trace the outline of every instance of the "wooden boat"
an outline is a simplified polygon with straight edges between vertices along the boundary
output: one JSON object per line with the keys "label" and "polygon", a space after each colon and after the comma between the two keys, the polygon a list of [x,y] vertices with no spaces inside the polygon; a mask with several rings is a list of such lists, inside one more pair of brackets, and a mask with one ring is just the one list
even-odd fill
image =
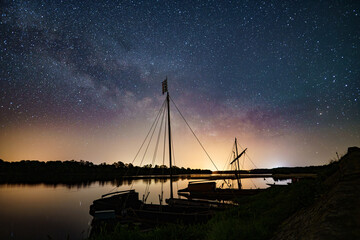
{"label": "wooden boat", "polygon": [[238,155],[237,140],[235,137],[235,146],[236,154],[233,161],[229,164],[235,164],[235,168],[234,174],[238,184],[238,189],[228,188],[216,188],[216,182],[207,182],[209,181],[202,182],[196,181],[198,182],[189,182],[188,186],[187,188],[178,190],[178,194],[185,197],[189,199],[199,199],[222,200],[232,200],[240,197],[254,195],[266,189],[242,189],[240,174],[240,166],[239,161],[240,157],[244,155],[247,149],[244,150]]}
{"label": "wooden boat", "polygon": [[285,187],[289,186],[289,182],[288,184],[278,184],[272,183],[274,184],[267,183],[267,185],[273,188],[277,187],[275,188],[281,187]]}
{"label": "wooden boat", "polygon": [[[192,188],[193,183],[189,182],[188,188],[178,190],[178,195],[185,197],[189,199],[200,199],[217,200],[221,201],[222,200],[231,200],[242,197],[247,196],[255,195],[256,194],[263,191],[265,189],[236,189],[226,188],[228,189],[214,188],[210,190],[209,190],[207,186],[210,183],[204,183],[205,187],[205,189],[201,189],[200,185],[203,185],[200,183],[196,183],[197,187],[196,188]],[[216,183],[211,181],[211,185],[215,185]]]}
{"label": "wooden boat", "polygon": [[97,224],[100,222],[107,221],[113,223],[115,218],[117,222],[124,223],[138,223],[143,226],[152,227],[160,224],[173,223],[179,223],[190,224],[198,222],[203,222],[208,220],[213,216],[215,212],[220,211],[232,205],[211,201],[199,200],[175,199],[173,195],[172,157],[171,140],[170,109],[169,93],[167,89],[167,79],[163,83],[163,93],[167,93],[166,99],[167,107],[167,120],[168,126],[170,178],[170,198],[166,200],[167,205],[159,204],[146,204],[144,200],[143,201],[139,200],[139,194],[133,190],[115,192],[103,195],[100,199],[95,200],[90,207],[90,214],[94,217],[93,222]]}
{"label": "wooden boat", "polygon": [[90,207],[90,215],[95,216],[97,212],[107,211],[111,210],[116,212],[114,213],[120,214],[123,209],[130,208],[140,208],[140,207],[143,203],[143,202],[139,200],[139,194],[133,190],[128,190],[126,191],[120,191],[107,194],[103,195],[100,199],[95,200],[91,206]]}
{"label": "wooden boat", "polygon": [[221,210],[234,205],[222,203],[215,201],[196,200],[178,199],[174,198],[166,200],[167,205],[155,204],[146,204],[138,199],[138,193],[133,190],[129,190],[127,191],[122,191],[104,195],[103,197],[94,201],[90,208],[90,214],[95,217],[101,219],[109,218],[113,218],[113,213],[117,216],[124,216],[135,212],[137,215],[141,215],[141,211],[145,211],[149,216],[149,211],[161,212],[161,215],[166,215],[166,212],[169,212],[169,215],[174,215],[174,213],[179,213],[187,215],[186,213],[193,213],[196,217],[201,211],[201,215],[205,215],[205,212],[212,212]]}

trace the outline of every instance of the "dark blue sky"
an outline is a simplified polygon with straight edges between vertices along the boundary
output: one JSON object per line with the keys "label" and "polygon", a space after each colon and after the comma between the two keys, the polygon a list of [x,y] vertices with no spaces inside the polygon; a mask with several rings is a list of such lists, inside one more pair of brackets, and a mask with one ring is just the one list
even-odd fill
{"label": "dark blue sky", "polygon": [[[287,159],[298,155],[309,146],[308,159],[321,152],[325,162],[333,154],[332,149],[346,150],[347,144],[360,145],[360,113],[360,2],[356,1],[94,1],[7,1],[1,3],[0,42],[1,71],[0,76],[0,127],[3,133],[0,137],[0,153],[4,159],[15,160],[21,158],[42,158],[26,151],[30,148],[25,142],[20,155],[12,153],[17,140],[21,136],[20,129],[41,127],[43,135],[57,127],[74,130],[86,126],[99,129],[110,128],[122,129],[120,138],[126,138],[131,131],[127,122],[137,119],[150,119],[163,100],[161,96],[161,81],[168,75],[170,93],[199,134],[210,143],[215,135],[217,140],[238,136],[245,147],[248,140],[255,146],[253,151],[262,151],[261,140],[285,136],[277,148],[271,144],[265,144],[268,149],[287,149],[286,144],[300,144],[299,153],[285,154]],[[66,156],[49,154],[47,158],[61,158]],[[96,135],[106,138],[107,130]],[[59,139],[55,144],[63,144],[64,139]],[[290,164],[302,164],[299,159]],[[14,139],[11,143],[7,140],[10,135]],[[70,151],[65,145],[64,152]]]}

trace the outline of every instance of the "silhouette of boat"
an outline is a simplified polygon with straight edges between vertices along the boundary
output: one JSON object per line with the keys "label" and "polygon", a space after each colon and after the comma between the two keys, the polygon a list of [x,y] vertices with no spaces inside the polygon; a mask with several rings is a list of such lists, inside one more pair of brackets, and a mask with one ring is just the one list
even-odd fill
{"label": "silhouette of boat", "polygon": [[208,221],[216,211],[220,211],[232,205],[230,204],[220,203],[215,201],[201,200],[177,199],[173,197],[173,187],[171,135],[170,112],[170,100],[169,93],[167,89],[167,78],[162,82],[163,94],[166,93],[167,117],[168,129],[170,177],[170,198],[165,200],[167,204],[161,204],[162,202],[159,198],[160,204],[147,204],[143,201],[139,200],[139,194],[134,190],[121,191],[109,193],[94,201],[90,208],[90,214],[94,217],[93,222],[94,230],[99,222],[107,221],[113,223],[140,224],[143,227],[152,227],[160,224],[175,223],[180,223],[188,224]]}
{"label": "silhouette of boat", "polygon": [[247,149],[243,150],[239,155],[238,153],[237,140],[235,137],[235,150],[234,154],[236,154],[233,160],[229,165],[235,165],[235,169],[234,173],[238,184],[238,189],[230,188],[216,188],[216,182],[211,181],[207,181],[203,182],[204,181],[189,182],[188,186],[187,188],[178,190],[178,195],[183,196],[189,199],[198,199],[221,200],[232,200],[241,197],[254,195],[266,189],[242,189],[240,174],[240,167],[239,160],[245,153]]}
{"label": "silhouette of boat", "polygon": [[217,200],[221,201],[222,200],[233,200],[241,197],[254,195],[260,193],[266,189],[243,189],[221,188],[216,188],[216,182],[200,182],[202,183],[194,182],[190,182],[187,188],[178,190],[178,195],[185,197],[189,199],[200,199]]}

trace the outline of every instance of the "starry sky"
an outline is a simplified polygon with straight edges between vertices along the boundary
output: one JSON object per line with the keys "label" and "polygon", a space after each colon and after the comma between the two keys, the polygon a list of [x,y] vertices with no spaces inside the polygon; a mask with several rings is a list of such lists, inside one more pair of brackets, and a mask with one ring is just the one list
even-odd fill
{"label": "starry sky", "polygon": [[[84,159],[95,163],[123,161],[127,163],[132,161],[165,98],[161,93],[161,82],[168,76],[169,93],[220,170],[225,167],[235,136],[242,148],[247,147],[249,155],[257,167],[302,166],[323,164],[346,152],[348,146],[360,145],[360,1],[160,1],[1,1],[0,18],[0,158],[9,161],[26,159],[51,160]],[[173,140],[177,166],[215,169],[175,110],[172,114]],[[255,167],[245,163],[245,168]]]}

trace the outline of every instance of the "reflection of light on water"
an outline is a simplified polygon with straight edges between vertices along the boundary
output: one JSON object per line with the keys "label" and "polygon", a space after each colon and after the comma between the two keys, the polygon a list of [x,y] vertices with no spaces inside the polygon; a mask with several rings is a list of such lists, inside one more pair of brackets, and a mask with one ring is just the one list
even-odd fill
{"label": "reflection of light on water", "polygon": [[[113,181],[107,182],[97,182],[88,184],[68,186],[62,185],[46,185],[42,184],[34,185],[0,185],[0,205],[4,206],[1,211],[0,226],[8,226],[10,221],[18,227],[10,227],[5,236],[0,230],[0,239],[7,239],[11,236],[20,239],[41,235],[49,235],[59,240],[64,232],[69,233],[71,239],[83,232],[87,232],[91,223],[92,217],[89,213],[89,208],[94,200],[109,192],[129,190],[131,185],[134,190],[139,193],[139,200],[146,192],[147,185],[150,193],[146,203],[159,204],[159,195],[163,190],[163,205],[166,199],[170,197],[170,179],[138,179],[136,180]],[[243,188],[258,188],[263,188],[267,187],[266,183],[275,183],[271,178],[266,178],[267,182],[262,178],[256,178],[252,179],[241,179]],[[189,179],[180,179],[173,182],[173,194],[176,199],[178,196],[177,191],[188,186]],[[40,230],[36,228],[30,227],[35,225],[44,226]],[[223,180],[217,180],[218,186],[222,184]],[[236,180],[233,180],[234,187],[237,187]]]}
{"label": "reflection of light on water", "polygon": [[[165,199],[170,198],[170,180],[168,179],[136,179],[138,180],[133,180],[133,185],[132,189],[139,193],[139,199],[142,200],[146,195],[147,194],[146,189],[147,185],[149,185],[149,189],[148,191],[150,192],[146,202],[147,203],[159,204],[159,196],[163,191],[163,204]],[[188,180],[186,179],[179,179],[181,180],[174,181],[173,184],[173,194],[176,199],[178,196],[177,191],[181,189],[186,188],[188,184]],[[123,185],[115,189],[114,190],[114,191],[118,191],[129,190],[129,186],[125,186]]]}
{"label": "reflection of light on water", "polygon": [[[272,177],[267,177],[265,178],[242,178],[241,181],[242,189],[259,189],[257,188],[264,189],[270,187],[269,185],[286,185],[292,182],[290,181],[292,180],[288,179],[280,181],[274,181]],[[238,184],[236,179],[231,179],[233,180],[226,180],[226,182],[223,180],[217,180],[217,187],[222,188],[233,188],[237,189],[238,188]]]}
{"label": "reflection of light on water", "polygon": [[[134,180],[133,187],[134,190],[139,193],[139,199],[142,200],[146,195],[146,186],[149,185],[149,190],[150,194],[146,202],[148,203],[159,204],[159,196],[161,193],[161,189],[163,192],[163,200],[170,198],[170,179],[140,179],[138,180]],[[286,184],[286,182],[274,182],[273,178],[269,177],[264,178],[245,178],[241,179],[242,189],[255,189],[260,188],[264,189],[270,187],[266,184]],[[179,197],[177,193],[178,189],[183,189],[187,187],[189,181],[195,181],[193,180],[184,179],[180,179],[173,182],[173,193],[175,198]],[[231,185],[231,188],[238,188],[237,182],[236,178],[232,180],[217,180],[217,187],[222,188],[229,188],[228,184]],[[116,191],[128,190],[130,188],[127,186],[119,186]]]}
{"label": "reflection of light on water", "polygon": [[[252,189],[265,188],[270,187],[266,184],[272,184],[274,183],[273,179],[268,177],[269,178],[244,178],[239,181],[241,181],[242,189]],[[233,180],[227,180],[227,182],[231,187],[232,188],[238,188],[238,184],[236,179],[231,179]],[[224,182],[223,180],[219,180],[217,181],[217,185],[218,187],[225,186],[222,188],[228,188],[228,186],[227,184],[223,184]]]}

